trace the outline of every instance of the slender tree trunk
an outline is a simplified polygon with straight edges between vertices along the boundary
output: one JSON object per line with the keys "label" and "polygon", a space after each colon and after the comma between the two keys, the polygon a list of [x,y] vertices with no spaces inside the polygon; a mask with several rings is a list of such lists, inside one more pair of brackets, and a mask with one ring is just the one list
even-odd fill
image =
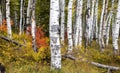
{"label": "slender tree trunk", "polygon": [[79,31],[79,35],[78,39],[79,37],[78,41],[78,45],[81,46],[82,46],[82,38],[83,34],[82,36],[83,32],[83,28],[82,24],[83,24],[82,20],[82,16],[83,6],[83,0],[81,0],[80,3],[80,24],[79,28],[80,26]]}
{"label": "slender tree trunk", "polygon": [[91,32],[90,41],[91,44],[94,36],[94,35],[95,29],[94,31],[95,27],[94,20],[95,22],[94,17],[95,10],[94,12],[95,8],[95,0],[92,0],[92,4],[91,17],[91,24],[90,28]]}
{"label": "slender tree trunk", "polygon": [[109,20],[107,25],[106,34],[106,45],[108,45],[109,39],[110,27],[111,22],[113,14],[114,4],[114,0],[112,0],[112,7],[111,8]]}
{"label": "slender tree trunk", "polygon": [[113,46],[115,54],[118,54],[119,51],[117,50],[119,50],[118,45],[119,32],[120,22],[120,0],[118,2],[118,6],[116,18],[116,23],[113,25],[115,25],[115,29],[113,30],[115,30],[113,34]]}
{"label": "slender tree trunk", "polygon": [[[106,33],[108,21],[109,20],[108,7],[109,0],[106,0],[105,9],[105,11],[103,21],[103,31],[102,29],[103,33],[103,35],[102,35],[103,37],[103,41],[101,42],[105,43],[106,37],[107,39],[106,34],[108,33]],[[105,44],[104,45],[105,47]]]}
{"label": "slender tree trunk", "polygon": [[36,30],[36,26],[35,15],[35,6],[36,0],[33,0],[32,5],[32,15],[31,22],[32,20],[31,29],[32,39],[33,47],[32,45],[34,52],[37,52],[36,42],[35,38],[36,40],[35,36],[36,38],[35,34],[36,32],[35,28]]}
{"label": "slender tree trunk", "polygon": [[76,13],[75,24],[74,28],[75,26],[74,33],[74,46],[79,46],[77,45],[81,46],[82,42],[82,4],[83,0],[77,0],[76,3]]}
{"label": "slender tree trunk", "polygon": [[8,37],[11,38],[12,38],[12,33],[10,20],[10,0],[6,0],[6,14],[7,26]]}
{"label": "slender tree trunk", "polygon": [[29,0],[28,3],[27,12],[27,16],[26,23],[27,25],[30,24],[30,18],[31,6],[31,1],[33,0]]}
{"label": "slender tree trunk", "polygon": [[65,0],[60,0],[60,6],[61,10],[60,8],[61,16],[61,30],[60,28],[61,32],[60,35],[61,41],[64,45],[64,40],[65,34],[64,36],[65,32]]}
{"label": "slender tree trunk", "polygon": [[2,17],[1,6],[0,9],[0,27],[2,24],[2,20],[3,18]]}
{"label": "slender tree trunk", "polygon": [[100,20],[99,31],[99,41],[100,49],[103,50],[104,49],[103,36],[103,31],[102,33],[103,25],[103,21],[105,10],[105,0],[103,0],[103,4],[101,16]]}
{"label": "slender tree trunk", "polygon": [[22,28],[23,16],[23,0],[21,0],[20,11],[20,23],[19,27],[20,31],[19,33],[21,36],[22,32]]}
{"label": "slender tree trunk", "polygon": [[98,41],[98,4],[99,0],[96,0],[95,11],[95,36],[97,43]]}
{"label": "slender tree trunk", "polygon": [[68,42],[68,52],[71,52],[73,48],[73,43],[72,34],[73,36],[72,31],[72,10],[73,0],[69,0],[68,7],[68,11],[67,24],[67,30]]}
{"label": "slender tree trunk", "polygon": [[60,30],[59,26],[60,28],[59,23],[59,0],[50,0],[50,24],[49,28],[50,38],[50,42],[51,56],[51,69],[61,69],[61,58],[60,43],[59,29]]}
{"label": "slender tree trunk", "polygon": [[89,46],[87,45],[90,44],[90,39],[91,29],[90,31],[91,23],[91,18],[90,11],[91,13],[90,8],[91,1],[89,0],[87,0],[87,5],[86,18],[86,30],[85,35],[86,39],[85,37],[86,41],[86,43],[85,47]]}

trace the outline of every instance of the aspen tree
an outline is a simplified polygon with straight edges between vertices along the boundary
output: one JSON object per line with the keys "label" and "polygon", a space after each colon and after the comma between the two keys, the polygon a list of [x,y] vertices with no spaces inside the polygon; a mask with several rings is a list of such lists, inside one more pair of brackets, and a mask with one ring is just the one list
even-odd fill
{"label": "aspen tree", "polygon": [[98,4],[99,0],[96,0],[95,9],[95,36],[97,43],[98,41]]}
{"label": "aspen tree", "polygon": [[27,25],[30,24],[30,18],[31,6],[31,1],[33,0],[28,0],[28,1],[27,14],[26,23]]}
{"label": "aspen tree", "polygon": [[81,46],[82,42],[82,6],[83,0],[77,0],[76,3],[76,12],[75,23],[74,36],[74,46],[79,46],[77,45]]}
{"label": "aspen tree", "polygon": [[73,43],[72,34],[73,36],[72,31],[72,12],[73,0],[69,0],[68,6],[68,10],[67,23],[67,30],[68,42],[68,52],[71,52],[73,48]]}
{"label": "aspen tree", "polygon": [[94,12],[95,8],[95,0],[92,0],[92,4],[91,17],[91,24],[90,29],[91,31],[90,42],[91,43],[93,39],[95,30],[94,17],[95,10]]}
{"label": "aspen tree", "polygon": [[115,26],[114,29],[114,33],[112,33],[113,35],[113,46],[115,54],[118,54],[119,46],[118,48],[118,43],[119,33],[120,21],[120,0],[118,0],[118,6],[117,10],[116,21],[114,25]]}
{"label": "aspen tree", "polygon": [[103,50],[104,48],[103,33],[102,31],[103,29],[103,21],[105,10],[105,1],[107,0],[103,0],[103,4],[101,16],[100,20],[99,29],[99,41],[100,49]]}
{"label": "aspen tree", "polygon": [[2,11],[1,10],[2,10],[0,6],[0,24],[1,26],[2,24],[2,18],[3,20],[2,15]]}
{"label": "aspen tree", "polygon": [[85,39],[86,43],[85,44],[87,45],[85,45],[87,48],[88,44],[90,44],[90,39],[91,29],[90,31],[91,23],[91,17],[90,13],[91,13],[90,7],[91,1],[89,0],[87,0],[87,4],[86,15],[86,26],[85,30],[86,28],[85,32],[86,30],[85,35]]}
{"label": "aspen tree", "polygon": [[32,0],[32,13],[31,22],[32,20],[31,27],[31,31],[32,37],[33,49],[36,53],[37,51],[36,42],[35,38],[36,40],[35,36],[36,38],[35,32],[36,34],[36,29],[35,31],[36,27],[35,14],[35,6],[36,0]]}
{"label": "aspen tree", "polygon": [[64,43],[65,31],[65,0],[60,0],[60,6],[61,18],[61,30],[60,28],[61,32],[60,34],[61,42]]}
{"label": "aspen tree", "polygon": [[109,39],[110,30],[110,26],[112,19],[114,6],[114,0],[112,0],[112,7],[111,8],[109,20],[107,25],[106,32],[106,45],[108,45]]}
{"label": "aspen tree", "polygon": [[50,43],[51,57],[51,68],[52,70],[57,69],[61,69],[61,58],[60,43],[59,29],[60,30],[59,26],[60,28],[59,23],[59,9],[60,11],[59,6],[59,0],[50,0],[50,20],[49,29],[50,39]]}
{"label": "aspen tree", "polygon": [[6,0],[6,14],[7,26],[8,37],[11,38],[12,38],[12,33],[10,20],[10,0]]}
{"label": "aspen tree", "polygon": [[21,0],[20,9],[20,23],[19,27],[20,31],[19,33],[21,36],[22,32],[22,28],[23,16],[23,0]]}

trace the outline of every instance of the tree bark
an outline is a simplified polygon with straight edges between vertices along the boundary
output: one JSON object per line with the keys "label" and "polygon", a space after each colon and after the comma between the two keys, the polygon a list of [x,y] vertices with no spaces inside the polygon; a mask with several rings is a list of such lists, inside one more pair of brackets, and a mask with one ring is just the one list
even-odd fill
{"label": "tree bark", "polygon": [[118,45],[119,32],[120,22],[120,0],[118,2],[117,14],[116,17],[116,23],[114,24],[115,26],[114,30],[115,28],[115,30],[113,34],[113,46],[115,54],[119,54],[115,51],[118,51],[119,50]]}
{"label": "tree bark", "polygon": [[105,9],[104,17],[103,22],[103,37],[105,41],[106,39],[106,32],[108,19],[109,16],[108,11],[108,6],[109,0],[106,0]]}
{"label": "tree bark", "polygon": [[99,41],[100,49],[103,50],[104,48],[103,33],[102,31],[103,29],[103,22],[105,10],[105,0],[103,0],[103,4],[101,16],[100,20],[99,29]]}
{"label": "tree bark", "polygon": [[60,6],[61,18],[61,30],[60,28],[61,32],[60,35],[61,43],[65,44],[64,43],[65,31],[65,0],[60,0]]}
{"label": "tree bark", "polygon": [[90,36],[91,32],[90,28],[91,26],[91,18],[90,11],[91,13],[90,8],[91,1],[89,0],[87,0],[87,4],[86,17],[86,28],[85,32],[86,30],[85,35],[85,42],[86,40],[85,47],[89,46],[87,45],[90,44],[90,38],[91,34]]}
{"label": "tree bark", "polygon": [[8,37],[11,38],[12,38],[12,33],[10,20],[10,0],[6,0],[6,14],[7,26]]}
{"label": "tree bark", "polygon": [[32,3],[32,16],[31,21],[32,21],[31,25],[31,29],[32,39],[32,45],[34,52],[37,52],[36,41],[36,36],[35,32],[36,34],[36,29],[35,31],[36,27],[35,14],[35,8],[36,0],[33,0]]}
{"label": "tree bark", "polygon": [[98,4],[99,0],[96,0],[95,9],[95,36],[97,43],[98,41]]}
{"label": "tree bark", "polygon": [[74,29],[75,27],[74,32],[74,45],[75,47],[79,45],[80,47],[82,44],[82,6],[83,0],[77,0],[76,3],[76,13],[75,20],[75,24]]}
{"label": "tree bark", "polygon": [[49,28],[50,38],[50,42],[51,56],[51,68],[52,70],[57,69],[61,69],[61,58],[60,43],[59,29],[60,30],[59,26],[60,28],[59,23],[59,0],[51,0],[50,3],[50,23]]}
{"label": "tree bark", "polygon": [[69,0],[68,7],[68,11],[67,24],[67,30],[68,42],[68,52],[71,52],[73,48],[73,43],[72,34],[73,36],[72,31],[72,10],[73,0]]}
{"label": "tree bark", "polygon": [[20,29],[19,33],[21,36],[22,32],[22,28],[23,16],[23,0],[21,0],[20,9],[20,22],[19,29]]}
{"label": "tree bark", "polygon": [[94,20],[95,22],[94,17],[95,10],[94,12],[95,8],[95,0],[92,0],[92,4],[91,17],[91,24],[90,28],[91,32],[90,41],[91,44],[94,36],[95,28]]}
{"label": "tree bark", "polygon": [[3,20],[2,15],[2,10],[1,12],[2,8],[0,6],[0,27],[2,24],[2,18]]}
{"label": "tree bark", "polygon": [[30,24],[30,18],[31,6],[31,1],[33,0],[29,0],[28,3],[27,12],[27,16],[26,23],[27,25]]}
{"label": "tree bark", "polygon": [[109,21],[108,22],[106,32],[106,45],[108,45],[109,39],[110,30],[110,26],[112,19],[114,6],[114,0],[112,0],[112,5],[110,13]]}

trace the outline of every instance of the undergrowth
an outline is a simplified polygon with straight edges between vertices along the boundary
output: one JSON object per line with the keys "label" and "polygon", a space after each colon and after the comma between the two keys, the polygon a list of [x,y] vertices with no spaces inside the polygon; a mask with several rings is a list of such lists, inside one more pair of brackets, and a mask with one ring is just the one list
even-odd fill
{"label": "undergrowth", "polygon": [[[6,41],[2,39],[0,39],[0,62],[5,66],[7,71],[6,73],[107,73],[107,69],[99,68],[95,66],[91,65],[89,62],[92,62],[92,61],[107,65],[116,66],[120,67],[120,56],[114,56],[111,44],[107,46],[106,47],[104,52],[101,52],[99,49],[98,43],[97,45],[95,41],[94,40],[91,46],[90,48],[90,46],[85,49],[84,47],[80,47],[74,48],[72,56],[73,55],[75,57],[81,59],[76,61],[64,58],[62,58],[62,69],[57,71],[51,71],[50,68],[50,50],[49,45],[42,44],[45,45],[43,46],[39,46],[38,51],[38,53],[35,53],[32,49],[31,45],[32,45],[31,41],[32,41],[30,37],[25,34],[18,36],[18,34],[13,34],[13,39],[22,44],[26,45],[27,46],[20,47],[16,45],[11,42]],[[66,53],[67,45],[63,45],[62,49],[61,47],[62,53],[63,54],[65,54]],[[112,73],[120,73],[119,71],[112,71]],[[49,39],[45,42],[49,44]],[[45,41],[43,39],[42,43]],[[88,62],[85,61],[90,61]]]}

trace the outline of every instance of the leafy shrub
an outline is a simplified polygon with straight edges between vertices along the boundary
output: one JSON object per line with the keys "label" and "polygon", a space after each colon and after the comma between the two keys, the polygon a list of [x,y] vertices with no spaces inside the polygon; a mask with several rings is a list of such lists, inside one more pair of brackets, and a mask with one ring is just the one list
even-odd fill
{"label": "leafy shrub", "polygon": [[[43,29],[37,26],[36,29],[36,34],[35,32],[36,36],[36,44],[38,48],[49,46],[48,44],[49,40],[48,37],[45,37],[45,33],[41,30]],[[27,33],[30,37],[31,35],[31,26],[28,26],[27,29]]]}
{"label": "leafy shrub", "polygon": [[[6,33],[7,31],[7,21],[5,19],[2,21],[2,25],[0,27],[0,32],[1,32],[4,33],[2,32]],[[12,20],[10,22],[12,26],[14,24]]]}

